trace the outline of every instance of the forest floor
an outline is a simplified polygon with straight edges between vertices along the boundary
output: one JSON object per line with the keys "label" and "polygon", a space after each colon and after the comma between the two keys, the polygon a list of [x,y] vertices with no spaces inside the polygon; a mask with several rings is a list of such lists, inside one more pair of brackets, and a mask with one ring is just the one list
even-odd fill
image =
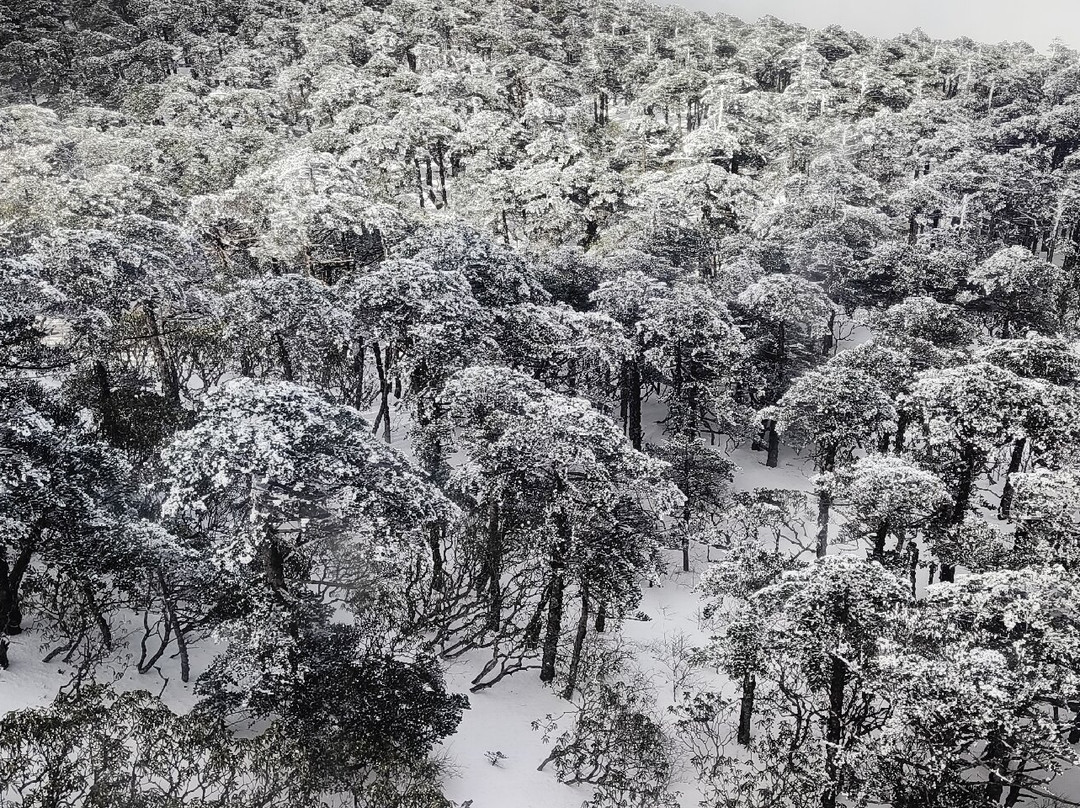
{"label": "forest floor", "polygon": [[[531,725],[549,715],[562,718],[560,729],[568,728],[574,707],[540,682],[535,671],[524,671],[501,682],[493,688],[470,695],[470,704],[457,733],[446,741],[442,749],[451,763],[452,776],[446,782],[446,795],[459,803],[472,800],[472,808],[579,808],[590,796],[590,787],[559,784],[549,766],[542,773],[536,770],[552,749]],[[636,667],[655,690],[657,715],[664,716],[675,701],[674,693],[703,686],[733,696],[728,680],[714,671],[697,669],[686,675],[673,669],[679,647],[701,646],[709,637],[708,623],[702,619],[700,598],[696,588],[701,574],[718,555],[702,545],[692,546],[690,572],[682,572],[680,550],[667,551],[667,574],[643,590],[639,611],[649,619],[626,619],[618,635]],[[785,449],[777,469],[766,468],[764,453],[739,448],[729,455],[740,467],[734,484],[738,490],[750,490],[761,487],[811,491],[809,463]],[[450,688],[466,693],[486,654],[456,659],[447,672]],[[689,765],[678,769],[673,787],[683,808],[697,807],[700,797]],[[506,756],[493,766],[486,755],[500,751]]]}
{"label": "forest floor", "polygon": [[[459,805],[472,799],[471,808],[578,808],[590,795],[590,787],[559,784],[550,766],[537,772],[551,748],[532,724],[549,716],[561,718],[560,729],[568,727],[574,706],[539,681],[536,671],[525,671],[501,681],[494,687],[471,695],[458,732],[446,740],[438,752],[447,762],[446,794]],[[639,610],[644,619],[626,619],[616,636],[656,694],[656,714],[663,715],[674,702],[673,687],[709,684],[715,690],[727,683],[714,672],[695,670],[691,680],[674,681],[672,647],[701,645],[708,637],[708,628],[701,618],[697,581],[716,553],[702,546],[692,547],[690,572],[682,572],[680,551],[668,551],[668,573],[643,590]],[[99,680],[110,681],[120,690],[141,689],[160,695],[172,709],[185,713],[195,702],[194,681],[218,650],[209,638],[191,649],[192,682],[182,683],[176,658],[164,657],[146,675],[136,672],[142,623],[132,615],[117,626],[118,651],[96,674]],[[11,640],[11,668],[0,672],[0,713],[49,703],[70,680],[71,667],[58,660],[44,663],[49,648],[31,623],[27,631]],[[810,490],[810,468],[806,462],[785,449],[778,469],[765,468],[763,452],[735,449],[730,458],[740,466],[735,486],[743,491],[763,487]],[[449,690],[466,693],[488,655],[485,650],[449,662],[446,673]],[[678,771],[675,787],[683,806],[697,806],[698,797],[691,770]],[[487,753],[504,754],[493,766]]]}
{"label": "forest floor", "polygon": [[[538,771],[552,748],[534,722],[545,722],[549,716],[560,721],[556,735],[571,724],[574,706],[538,680],[537,671],[527,670],[502,680],[495,687],[472,694],[457,733],[446,740],[437,752],[446,762],[445,792],[452,801],[475,808],[577,808],[590,797],[591,787],[560,784],[550,766]],[[626,619],[610,641],[619,642],[655,696],[655,713],[670,722],[669,709],[682,689],[704,688],[734,696],[733,685],[715,671],[696,669],[688,673],[678,669],[679,651],[702,645],[709,637],[709,626],[702,618],[697,582],[718,552],[697,544],[691,548],[690,572],[682,572],[680,550],[667,551],[667,573],[643,589],[637,619]],[[176,658],[163,657],[148,674],[138,674],[136,667],[142,623],[133,616],[117,632],[119,650],[97,675],[121,689],[143,689],[159,695],[175,710],[185,713],[197,701],[193,683],[218,650],[209,638],[191,650],[191,683],[182,683]],[[0,672],[0,713],[48,703],[70,679],[70,664],[42,662],[48,651],[32,624],[28,631],[12,639],[10,670]],[[760,488],[795,490],[813,494],[811,461],[782,446],[778,468],[766,468],[765,453],[740,446],[726,452],[737,467],[733,487],[744,492]],[[468,693],[472,680],[487,659],[488,651],[478,651],[447,663],[447,687],[454,692]],[[697,806],[700,796],[689,764],[677,769],[673,786],[682,807]],[[646,439],[659,439],[662,407],[648,401],[643,413]],[[408,456],[411,452],[403,421],[396,417],[391,442]],[[806,528],[796,537],[808,559],[812,557],[812,525],[808,509]],[[860,325],[842,343],[841,350],[865,340],[868,332]],[[854,545],[835,545],[831,552],[861,552]],[[783,543],[795,554],[800,550],[790,538]],[[834,521],[830,533],[835,538],[839,523]]]}

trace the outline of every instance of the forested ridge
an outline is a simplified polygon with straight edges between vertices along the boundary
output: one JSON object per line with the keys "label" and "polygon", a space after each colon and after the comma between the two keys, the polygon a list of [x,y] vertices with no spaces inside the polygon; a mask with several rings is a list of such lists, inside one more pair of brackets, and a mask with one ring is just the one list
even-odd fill
{"label": "forested ridge", "polygon": [[[918,30],[891,40],[614,0],[0,0],[0,806],[457,808],[443,791],[456,762],[443,751],[474,700],[523,680],[543,682],[567,712],[533,717],[550,755],[524,762],[592,808],[1076,805],[1080,702],[1080,57],[1072,48],[933,40]],[[701,638],[664,636],[656,675],[622,637],[629,620],[644,624],[643,591],[693,581]],[[51,670],[64,681],[33,704],[3,696]],[[495,773],[515,750],[482,750]]]}

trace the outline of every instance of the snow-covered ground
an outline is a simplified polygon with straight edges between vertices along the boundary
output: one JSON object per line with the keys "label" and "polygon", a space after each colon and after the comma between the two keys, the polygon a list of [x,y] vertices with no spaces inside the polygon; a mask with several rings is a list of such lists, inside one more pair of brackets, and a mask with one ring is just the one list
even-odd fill
{"label": "snow-covered ground", "polygon": [[[559,783],[550,767],[538,772],[550,749],[532,723],[562,714],[566,726],[573,706],[539,681],[536,671],[526,671],[503,680],[494,687],[470,695],[470,709],[465,712],[458,731],[436,751],[447,760],[446,796],[458,803],[476,808],[578,808],[590,795],[588,786],[569,786]],[[690,572],[682,573],[680,552],[670,551],[667,575],[643,588],[640,610],[648,619],[626,620],[621,627],[621,640],[631,652],[633,664],[654,687],[658,716],[674,703],[670,645],[701,645],[708,637],[707,626],[702,622],[696,584],[709,563],[707,547],[693,546]],[[141,626],[132,621],[117,634],[125,640],[111,662],[98,675],[121,689],[144,689],[161,696],[172,709],[183,712],[195,704],[194,680],[218,650],[210,639],[191,648],[192,683],[181,682],[177,660],[165,655],[150,673],[139,674],[134,665]],[[40,635],[32,627],[11,641],[12,668],[0,672],[0,713],[48,703],[69,679],[71,667],[57,661],[45,664]],[[812,463],[783,446],[778,468],[765,467],[765,454],[742,446],[729,453],[739,468],[735,480],[736,491],[769,488],[812,492]],[[446,673],[450,690],[467,693],[473,677],[484,663],[484,652],[449,661]],[[647,440],[659,440],[664,408],[654,401],[647,401],[642,413]],[[683,806],[696,806],[699,798],[690,770],[678,771],[674,787]],[[406,415],[398,408],[392,421],[392,444],[410,457]],[[697,671],[694,683],[719,689],[726,685],[716,673]],[[866,328],[857,324],[840,346],[850,347],[866,339]],[[493,765],[494,752],[504,755]],[[364,414],[374,421],[375,411]]]}
{"label": "snow-covered ground", "polygon": [[[495,687],[470,695],[470,709],[465,712],[458,733],[446,740],[438,752],[446,758],[451,775],[446,782],[446,795],[460,804],[472,799],[472,808],[576,808],[589,798],[589,787],[561,785],[550,768],[536,771],[551,750],[531,724],[548,716],[567,713],[571,705],[538,680],[537,671],[526,671],[502,680]],[[643,588],[640,609],[649,620],[627,620],[621,627],[622,640],[633,652],[634,663],[655,687],[659,715],[673,702],[671,676],[662,647],[673,640],[700,645],[708,636],[700,617],[700,602],[694,586],[708,565],[705,547],[694,546],[690,573],[682,573],[679,551],[670,551],[668,575]],[[48,703],[69,679],[71,666],[55,660],[46,665],[40,636],[31,625],[27,631],[11,640],[12,668],[0,672],[0,713]],[[185,712],[195,702],[194,684],[181,682],[177,660],[165,655],[150,673],[138,674],[134,664],[141,627],[132,620],[117,633],[127,642],[98,676],[122,689],[144,689],[159,695],[175,710]],[[810,490],[807,462],[785,449],[778,469],[764,466],[764,453],[738,449],[731,456],[741,467],[736,486],[744,490],[765,487]],[[481,653],[448,662],[447,677],[451,690],[468,693],[471,679],[482,666],[485,655]],[[209,639],[192,648],[192,680],[218,650]],[[684,806],[695,806],[698,799],[690,772],[681,772],[682,782],[675,784]],[[505,756],[492,766],[487,754],[500,752]],[[718,676],[703,671],[701,681]]]}

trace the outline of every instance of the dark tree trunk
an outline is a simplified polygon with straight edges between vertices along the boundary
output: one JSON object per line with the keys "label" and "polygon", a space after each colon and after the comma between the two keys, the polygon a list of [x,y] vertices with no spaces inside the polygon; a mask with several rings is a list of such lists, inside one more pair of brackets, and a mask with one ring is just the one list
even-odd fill
{"label": "dark tree trunk", "polygon": [[1072,143],[1066,142],[1057,142],[1054,147],[1051,158],[1051,171],[1056,170],[1062,166],[1069,155],[1075,147]]}
{"label": "dark tree trunk", "polygon": [[594,629],[596,633],[604,633],[606,629],[607,608],[605,602],[601,602],[598,607],[595,620]]}
{"label": "dark tree trunk", "polygon": [[151,344],[158,367],[162,385],[163,394],[170,406],[180,408],[180,389],[179,376],[176,365],[168,356],[162,338],[161,329],[156,314],[152,301],[146,301],[144,305],[148,324],[151,330]]}
{"label": "dark tree trunk", "polygon": [[439,524],[431,524],[428,531],[428,539],[432,562],[432,590],[441,591],[444,587],[444,562],[442,550],[442,544],[443,526]]}
{"label": "dark tree trunk", "polygon": [[598,234],[599,224],[595,219],[588,219],[586,222],[586,231],[579,243],[583,251],[587,251],[595,241]]}
{"label": "dark tree trunk", "polygon": [[21,633],[23,616],[20,600],[20,590],[22,581],[27,571],[36,548],[41,529],[35,526],[25,542],[19,548],[13,562],[9,563],[4,548],[0,545],[0,634],[5,633],[13,636]]}
{"label": "dark tree trunk", "polygon": [[[817,533],[816,538],[816,556],[821,559],[827,555],[828,545],[828,534],[832,497],[827,491],[821,490],[818,494]],[[834,470],[837,452],[837,448],[833,445],[825,449],[821,464],[821,471],[828,474]]]}
{"label": "dark tree trunk", "polygon": [[625,360],[621,368],[619,390],[620,400],[620,407],[619,412],[622,423],[624,434],[628,434],[629,414],[629,362]]}
{"label": "dark tree trunk", "polygon": [[566,561],[566,554],[569,550],[570,538],[570,527],[568,518],[565,512],[561,510],[555,515],[556,539],[552,548],[550,562],[551,578],[549,594],[547,623],[543,646],[540,679],[544,682],[550,682],[554,679],[558,650],[558,646],[561,635],[564,600]]}
{"label": "dark tree trunk", "polygon": [[7,634],[19,634],[21,630],[22,615],[18,603],[17,591],[10,584],[11,571],[7,560],[0,555],[0,635]]}
{"label": "dark tree trunk", "polygon": [[889,453],[891,446],[891,434],[887,432],[883,432],[879,434],[878,443],[878,454],[885,454]]}
{"label": "dark tree trunk", "polygon": [[159,584],[162,594],[166,620],[172,628],[176,639],[180,664],[181,680],[186,684],[190,679],[190,663],[185,628],[181,623],[175,607],[175,600],[162,571],[158,570],[158,576]]}
{"label": "dark tree trunk", "polygon": [[[908,543],[909,582],[913,599],[916,595],[917,583],[917,574],[920,556],[920,551],[913,541]],[[934,568],[931,563],[929,575],[928,585],[933,583]]]}
{"label": "dark tree trunk", "polygon": [[263,571],[269,588],[274,592],[280,594],[285,593],[287,586],[285,571],[285,554],[279,540],[275,529],[270,528],[267,532],[262,554],[263,558]]}
{"label": "dark tree trunk", "polygon": [[284,380],[288,382],[295,382],[295,377],[294,370],[290,355],[286,344],[282,335],[279,333],[274,337],[279,359],[281,363]]}
{"label": "dark tree trunk", "polygon": [[1069,744],[1074,745],[1080,743],[1080,704],[1073,704],[1069,706],[1076,711],[1071,729],[1068,738]]}
{"label": "dark tree trunk", "polygon": [[745,747],[750,744],[754,701],[754,697],[756,686],[756,678],[752,671],[747,671],[743,675],[739,722],[737,736],[737,742]]}
{"label": "dark tree trunk", "polygon": [[[956,529],[962,524],[970,506],[970,502],[974,489],[976,465],[976,450],[970,447],[965,447],[961,456],[961,467],[958,478],[956,495],[950,521],[952,529]],[[939,582],[955,582],[955,565],[942,561],[940,567]]]}
{"label": "dark tree trunk", "polygon": [[436,158],[439,175],[440,185],[440,193],[443,206],[448,206],[448,199],[446,181],[445,156],[445,151],[446,147],[441,143],[437,145],[436,154]]}
{"label": "dark tree trunk", "polygon": [[836,317],[836,312],[834,311],[829,314],[828,329],[822,340],[822,356],[828,357],[832,352],[834,344],[834,332]]}
{"label": "dark tree trunk", "polygon": [[580,611],[568,673],[567,683],[562,695],[567,700],[571,699],[576,688],[582,653],[588,629],[588,621],[590,613],[588,587],[587,581],[582,580],[581,587],[581,602]]}
{"label": "dark tree trunk", "polygon": [[556,569],[553,561],[553,574],[548,601],[548,611],[546,628],[543,646],[540,679],[544,682],[550,682],[554,679],[562,622],[565,581],[562,569]]}
{"label": "dark tree trunk", "polygon": [[879,525],[875,533],[872,558],[880,562],[884,562],[885,545],[889,530],[888,520],[883,520]]}
{"label": "dark tree trunk", "polygon": [[642,449],[642,415],[641,411],[642,399],[642,383],[640,365],[637,356],[628,363],[628,385],[629,435],[633,448],[638,450]]}
{"label": "dark tree trunk", "polygon": [[1014,442],[1011,453],[1009,465],[1007,469],[1006,478],[999,506],[999,518],[1008,519],[1011,513],[1011,508],[1014,496],[1013,477],[1020,470],[1027,444],[1027,438],[1021,438]]}
{"label": "dark tree trunk", "polygon": [[355,385],[352,406],[361,411],[364,407],[363,379],[365,368],[366,350],[366,346],[361,340],[358,345],[356,354],[353,361],[353,376],[355,380]]}
{"label": "dark tree trunk", "polygon": [[392,349],[388,346],[382,352],[377,342],[374,347],[374,352],[379,383],[380,406],[373,429],[373,434],[378,434],[380,425],[382,426],[384,442],[389,444],[391,440],[390,427],[389,396],[392,386],[388,373]]}
{"label": "dark tree trunk", "polygon": [[101,634],[103,644],[106,649],[111,649],[113,645],[112,628],[105,616],[97,605],[97,601],[94,595],[94,591],[89,581],[84,580],[82,584],[82,591],[90,612]]}
{"label": "dark tree trunk", "polygon": [[827,492],[821,491],[818,495],[817,522],[816,547],[816,556],[821,559],[827,555],[828,547],[828,532],[830,517],[830,511],[832,498]]}
{"label": "dark tree trunk", "polygon": [[988,780],[985,786],[984,794],[987,803],[993,805],[999,804],[1004,793],[1004,785],[1003,778],[1007,778],[1009,773],[1009,757],[1007,749],[1000,739],[992,738],[988,742],[983,756],[986,761],[988,769]]}
{"label": "dark tree trunk", "polygon": [[894,453],[899,456],[904,449],[905,441],[905,434],[908,424],[910,416],[906,412],[902,411],[898,413],[897,424],[897,429],[895,434],[894,447]]}
{"label": "dark tree trunk", "polygon": [[839,786],[835,760],[841,738],[844,690],[846,674],[846,665],[838,656],[834,655],[831,662],[829,698],[829,711],[826,736],[826,772],[829,782],[823,791],[821,800],[822,808],[836,808]]}
{"label": "dark tree trunk", "polygon": [[[831,655],[829,691],[829,709],[826,727],[825,765],[828,782],[822,794],[821,803],[823,808],[836,808],[841,784],[836,762],[842,736],[844,701],[847,667],[847,662],[834,651]],[[847,624],[849,609],[847,592],[841,596],[841,601],[833,606],[837,623],[843,628]]]}
{"label": "dark tree trunk", "polygon": [[102,361],[98,360],[94,362],[94,377],[98,390],[101,412],[101,424],[102,432],[107,441],[114,445],[118,444],[120,440],[119,429],[108,369]]}
{"label": "dark tree trunk", "polygon": [[535,609],[526,626],[524,633],[524,640],[525,648],[530,651],[535,650],[539,643],[541,627],[543,620],[544,612],[547,608],[550,595],[550,585],[543,590],[543,591]]}
{"label": "dark tree trunk", "polygon": [[770,468],[776,468],[778,464],[779,448],[779,436],[776,427],[776,422],[772,420],[767,422],[767,432],[768,436],[767,445],[767,456],[766,465]]}
{"label": "dark tree trunk", "polygon": [[683,460],[683,491],[685,498],[683,509],[683,530],[681,539],[682,561],[683,572],[690,572],[690,537],[692,513],[690,494],[690,478],[691,474],[689,452],[685,452]]}
{"label": "dark tree trunk", "polygon": [[422,172],[419,159],[414,159],[414,163],[416,171],[416,178],[419,201],[421,209],[425,208],[425,200],[423,182]]}
{"label": "dark tree trunk", "polygon": [[[1014,808],[1019,802],[1023,795],[1021,786],[1019,782],[1013,782],[1010,787],[1004,803],[1006,808]],[[1020,759],[1018,763],[1018,768],[1023,769],[1027,762],[1026,759]]]}
{"label": "dark tree trunk", "polygon": [[500,510],[498,502],[493,502],[489,507],[485,560],[486,566],[485,575],[488,587],[488,604],[487,629],[494,632],[498,632],[501,626],[502,595],[501,580],[502,542],[500,520]]}

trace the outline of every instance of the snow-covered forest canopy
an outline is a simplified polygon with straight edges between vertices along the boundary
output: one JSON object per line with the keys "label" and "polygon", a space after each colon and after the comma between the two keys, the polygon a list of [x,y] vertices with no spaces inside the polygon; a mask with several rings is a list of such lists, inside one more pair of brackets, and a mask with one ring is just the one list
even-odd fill
{"label": "snow-covered forest canopy", "polygon": [[1080,799],[1080,395],[1080,55],[1070,48],[932,40],[918,30],[890,40],[623,0],[0,0],[0,806],[147,808],[505,808],[770,808],[1068,806]]}

